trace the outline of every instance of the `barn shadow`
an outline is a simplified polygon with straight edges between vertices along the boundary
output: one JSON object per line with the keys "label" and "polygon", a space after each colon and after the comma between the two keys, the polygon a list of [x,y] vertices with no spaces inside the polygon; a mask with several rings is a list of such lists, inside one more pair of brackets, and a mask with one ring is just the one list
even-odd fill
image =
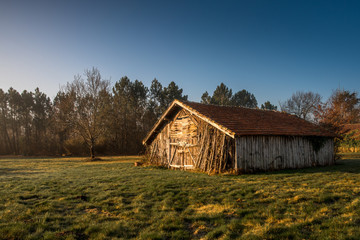
{"label": "barn shadow", "polygon": [[28,169],[16,168],[0,168],[0,176],[14,176],[19,175],[23,176],[28,175],[32,175],[42,173],[41,171],[32,170]]}
{"label": "barn shadow", "polygon": [[299,169],[288,169],[272,171],[254,173],[257,174],[270,175],[291,174],[304,174],[325,173],[340,173],[338,172],[347,173],[356,173],[360,174],[360,158],[355,158],[351,159],[345,158],[347,159],[343,159],[337,160],[335,164],[330,166],[323,166],[311,167]]}

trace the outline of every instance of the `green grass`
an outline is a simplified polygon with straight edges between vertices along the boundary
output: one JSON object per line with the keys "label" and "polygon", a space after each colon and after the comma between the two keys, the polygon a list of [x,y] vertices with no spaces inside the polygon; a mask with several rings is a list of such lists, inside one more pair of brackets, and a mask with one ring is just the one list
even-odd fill
{"label": "green grass", "polygon": [[132,163],[140,158],[134,157],[120,157],[106,158],[102,161],[88,162],[78,158],[4,158],[0,159],[0,239],[132,239],[232,239],[236,238],[247,239],[360,239],[360,155],[351,155],[349,159],[339,160],[336,166],[236,176],[225,175],[211,176],[201,173],[169,170],[155,167],[134,167]]}

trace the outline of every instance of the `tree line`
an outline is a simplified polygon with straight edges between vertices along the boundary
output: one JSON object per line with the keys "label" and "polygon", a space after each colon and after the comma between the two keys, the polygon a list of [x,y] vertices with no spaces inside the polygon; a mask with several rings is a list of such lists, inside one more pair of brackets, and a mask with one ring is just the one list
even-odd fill
{"label": "tree line", "polygon": [[[112,86],[109,81],[103,78],[97,68],[85,70],[84,75],[76,75],[73,81],[68,83],[59,90],[55,98],[51,99],[37,87],[33,93],[25,90],[21,93],[11,87],[7,92],[0,89],[0,155],[89,155],[94,159],[96,154],[104,155],[109,154],[141,154],[145,150],[141,142],[156,121],[174,99],[187,100],[188,96],[183,94],[183,90],[173,81],[168,86],[164,86],[155,78],[147,88],[140,80],[131,81],[127,76],[123,77]],[[290,99],[280,103],[281,110],[305,119],[317,122],[336,131],[340,129],[343,124],[359,122],[359,102],[358,93],[344,90],[336,90],[327,101],[322,102],[320,94],[309,92],[295,92]],[[224,83],[220,83],[211,96],[207,91],[201,96],[201,103],[256,108],[258,104],[255,95],[244,89],[233,94],[233,90],[227,87]],[[261,105],[261,109],[277,110],[277,106],[267,101]]]}
{"label": "tree line", "polygon": [[11,87],[7,92],[0,89],[0,155],[89,155],[94,158],[96,154],[138,154],[143,152],[142,140],[161,114],[174,99],[187,100],[187,95],[183,95],[183,90],[173,81],[167,86],[163,86],[157,79],[153,80],[150,87],[146,87],[140,80],[131,81],[127,76],[123,77],[111,87],[108,80],[103,79],[98,69],[94,68],[85,71],[84,75],[76,75],[73,81],[68,83],[59,90],[53,101],[37,87],[34,92],[24,90],[21,94]]}

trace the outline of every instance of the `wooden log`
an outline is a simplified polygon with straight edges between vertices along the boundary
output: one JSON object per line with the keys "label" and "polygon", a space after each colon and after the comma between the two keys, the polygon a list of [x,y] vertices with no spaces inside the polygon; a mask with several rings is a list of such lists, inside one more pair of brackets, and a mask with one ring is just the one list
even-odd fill
{"label": "wooden log", "polygon": [[[169,138],[167,140],[167,157],[168,163],[170,163],[171,153],[171,139]],[[167,135],[169,136],[169,134]]]}
{"label": "wooden log", "polygon": [[[196,168],[199,168],[202,162],[202,161],[206,147],[206,142],[208,134],[207,133],[208,129],[208,125],[206,125],[202,132],[201,141],[201,148],[198,154],[196,162]],[[203,126],[202,128],[204,128]]]}
{"label": "wooden log", "polygon": [[188,147],[187,149],[188,151],[194,166],[195,166],[195,161]]}
{"label": "wooden log", "polygon": [[215,134],[217,133],[214,133],[213,136],[212,146],[210,158],[208,162],[209,163],[208,166],[208,173],[210,173],[212,171],[213,167],[214,158],[216,149],[215,144],[216,143],[216,139]]}
{"label": "wooden log", "polygon": [[169,165],[171,165],[176,153],[177,148],[175,146],[175,149],[173,155],[170,160],[169,163]]}
{"label": "wooden log", "polygon": [[152,159],[156,150],[157,150],[158,142],[155,142],[154,145],[153,150],[150,156],[149,161],[151,164],[152,160]]}
{"label": "wooden log", "polygon": [[225,134],[221,134],[223,135],[222,143],[220,147],[221,150],[220,151],[219,167],[218,171],[221,173],[222,171],[223,162],[225,147],[225,136],[226,138]]}

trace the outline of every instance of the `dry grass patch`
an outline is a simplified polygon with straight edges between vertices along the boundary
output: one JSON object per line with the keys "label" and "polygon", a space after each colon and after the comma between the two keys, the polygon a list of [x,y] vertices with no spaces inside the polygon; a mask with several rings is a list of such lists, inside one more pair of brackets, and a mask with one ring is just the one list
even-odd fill
{"label": "dry grass patch", "polygon": [[218,214],[226,212],[232,210],[232,207],[227,205],[215,204],[207,204],[209,205],[205,205],[195,208],[194,209],[197,214],[207,214],[211,215],[214,214]]}

